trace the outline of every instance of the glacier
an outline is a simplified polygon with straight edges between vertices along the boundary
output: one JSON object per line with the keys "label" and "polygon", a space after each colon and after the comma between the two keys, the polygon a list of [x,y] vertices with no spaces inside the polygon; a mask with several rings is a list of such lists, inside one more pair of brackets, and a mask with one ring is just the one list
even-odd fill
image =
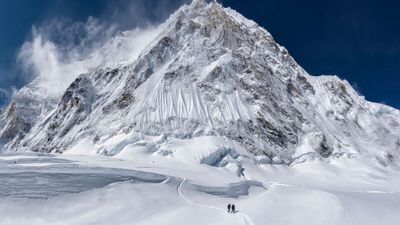
{"label": "glacier", "polygon": [[[177,159],[152,154],[142,149],[136,149],[136,154],[114,157],[98,155],[55,154],[33,153],[11,153],[0,155],[0,224],[5,225],[31,224],[35,225],[58,224],[62,225],[113,224],[141,224],[145,225],[172,224],[182,225],[227,224],[231,225],[274,224],[285,225],[289,224],[332,225],[340,224],[373,225],[377,224],[394,225],[399,222],[400,178],[398,172],[388,169],[382,165],[360,159],[348,158],[333,159],[328,163],[318,160],[287,166],[280,164],[255,164],[249,160],[242,160],[245,177],[237,177],[235,165],[229,164],[225,167],[214,167],[194,162],[197,158],[190,155],[182,148]],[[226,208],[228,203],[236,205],[236,214],[228,213]],[[193,147],[200,149],[201,146],[192,143]]]}

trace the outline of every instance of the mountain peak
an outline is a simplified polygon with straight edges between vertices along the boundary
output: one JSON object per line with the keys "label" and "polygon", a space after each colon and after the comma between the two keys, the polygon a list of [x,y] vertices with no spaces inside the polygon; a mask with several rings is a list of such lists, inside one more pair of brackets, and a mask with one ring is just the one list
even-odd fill
{"label": "mountain peak", "polygon": [[207,5],[207,1],[205,0],[193,0],[191,4],[189,5],[193,8],[196,8],[203,7]]}
{"label": "mountain peak", "polygon": [[[400,158],[400,154],[395,151],[400,145],[400,120],[397,113],[387,110],[384,106],[374,105],[357,96],[347,83],[332,76],[312,77],[298,65],[285,48],[276,43],[268,32],[233,10],[224,8],[219,3],[208,3],[204,0],[195,0],[190,4],[181,8],[161,27],[153,41],[145,48],[137,59],[127,64],[98,69],[78,77],[58,100],[58,104],[51,104],[52,108],[46,106],[46,97],[35,105],[29,104],[32,94],[20,91],[19,97],[13,100],[14,106],[4,113],[2,136],[6,133],[9,148],[27,148],[38,151],[66,151],[83,139],[93,140],[94,148],[101,154],[116,155],[127,145],[161,136],[165,137],[159,142],[149,144],[161,155],[170,154],[174,151],[164,148],[172,138],[187,139],[203,136],[223,137],[235,144],[226,147],[234,155],[235,148],[247,149],[251,153],[289,163],[307,158],[326,157],[367,151],[382,156],[381,151],[387,153],[392,161]],[[111,147],[118,135],[119,142]],[[118,48],[112,51],[118,56]]]}

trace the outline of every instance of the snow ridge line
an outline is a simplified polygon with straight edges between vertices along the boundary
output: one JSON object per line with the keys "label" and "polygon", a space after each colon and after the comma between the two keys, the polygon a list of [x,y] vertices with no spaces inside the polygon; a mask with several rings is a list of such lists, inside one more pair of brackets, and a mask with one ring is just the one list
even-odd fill
{"label": "snow ridge line", "polygon": [[[221,211],[225,213],[226,211],[226,210],[221,208],[196,202],[188,198],[183,194],[182,189],[182,188],[184,184],[187,180],[186,178],[182,178],[182,180],[177,187],[177,190],[179,194],[188,204],[197,205],[204,207]],[[234,214],[240,216],[245,223],[247,225],[255,225],[251,219],[247,214],[240,213],[236,213]]]}

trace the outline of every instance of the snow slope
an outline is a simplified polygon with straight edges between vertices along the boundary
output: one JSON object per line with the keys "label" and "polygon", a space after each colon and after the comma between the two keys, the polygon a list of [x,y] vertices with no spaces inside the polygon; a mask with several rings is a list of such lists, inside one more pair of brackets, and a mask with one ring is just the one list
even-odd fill
{"label": "snow slope", "polygon": [[[162,224],[209,224],[230,225],[275,224],[279,225],[296,224],[314,224],[395,225],[399,222],[400,178],[398,172],[389,171],[379,164],[369,164],[362,160],[338,158],[329,163],[317,161],[288,166],[282,165],[255,165],[249,161],[243,162],[246,168],[245,177],[239,177],[227,168],[214,167],[202,164],[194,164],[190,166],[178,160],[164,161],[157,161],[152,157],[147,160],[137,159],[123,160],[112,157],[96,156],[29,154],[17,155],[0,155],[0,213],[0,225],[30,224],[37,225],[54,224],[82,225],[91,224],[149,224],[153,225]],[[225,212],[228,203],[235,204],[237,212],[233,214]]]}

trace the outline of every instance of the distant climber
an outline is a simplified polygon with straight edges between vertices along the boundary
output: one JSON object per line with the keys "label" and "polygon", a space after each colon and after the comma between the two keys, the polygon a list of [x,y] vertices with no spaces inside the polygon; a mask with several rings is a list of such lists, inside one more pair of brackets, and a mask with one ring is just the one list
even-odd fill
{"label": "distant climber", "polygon": [[228,209],[228,213],[231,212],[231,204],[228,204],[227,209]]}
{"label": "distant climber", "polygon": [[235,207],[234,203],[233,205],[232,203],[231,209],[231,213],[235,213],[236,212]]}
{"label": "distant climber", "polygon": [[246,170],[240,165],[238,169],[238,173],[237,171],[239,177],[245,177],[244,171]]}

